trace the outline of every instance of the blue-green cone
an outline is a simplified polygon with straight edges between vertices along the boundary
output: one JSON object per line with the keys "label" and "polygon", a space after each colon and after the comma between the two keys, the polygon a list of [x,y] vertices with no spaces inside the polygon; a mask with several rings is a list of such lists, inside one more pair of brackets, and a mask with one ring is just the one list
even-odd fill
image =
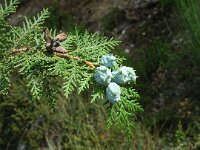
{"label": "blue-green cone", "polygon": [[115,103],[119,101],[120,100],[120,96],[121,92],[120,86],[113,82],[111,82],[106,89],[106,96],[107,98],[111,103]]}
{"label": "blue-green cone", "polygon": [[94,75],[96,82],[100,84],[100,85],[104,85],[104,86],[108,85],[111,81],[112,76],[113,77],[111,72],[108,68],[104,66],[99,66],[101,67],[97,67],[95,71]]}
{"label": "blue-green cone", "polygon": [[112,72],[112,74],[114,77],[112,78],[112,82],[114,82],[121,85],[129,83],[133,81],[136,81],[137,75],[136,77],[135,71],[134,69],[130,67],[123,66],[121,67],[117,70]]}
{"label": "blue-green cone", "polygon": [[104,55],[101,57],[101,61],[100,59],[101,64],[109,68],[113,67],[116,63],[116,57],[112,55]]}

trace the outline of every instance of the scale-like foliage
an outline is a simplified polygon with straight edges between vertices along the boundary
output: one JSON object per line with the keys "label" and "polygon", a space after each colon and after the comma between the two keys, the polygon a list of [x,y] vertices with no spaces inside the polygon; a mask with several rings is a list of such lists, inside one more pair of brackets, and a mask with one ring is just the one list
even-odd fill
{"label": "scale-like foliage", "polygon": [[[104,55],[109,54],[118,44],[120,42],[112,38],[110,39],[97,33],[92,34],[87,32],[81,33],[76,28],[75,32],[67,33],[67,39],[60,42],[60,46],[69,51],[66,53],[58,53],[53,51],[53,48],[49,51],[47,47],[48,41],[44,38],[43,27],[44,20],[49,16],[48,10],[44,9],[37,16],[30,19],[25,18],[25,20],[22,27],[18,27],[8,26],[6,22],[1,22],[1,26],[5,28],[0,30],[0,35],[5,35],[0,37],[0,94],[6,94],[11,84],[10,78],[17,73],[27,82],[27,86],[30,90],[33,99],[40,100],[44,100],[51,108],[55,107],[57,96],[63,92],[66,98],[74,91],[81,92],[87,89],[94,89],[91,102],[95,102],[97,100],[104,99],[108,105],[108,119],[108,125],[110,126],[115,125],[120,128],[126,129],[126,133],[131,134],[131,127],[134,127],[134,121],[136,117],[136,112],[141,111],[142,110],[137,101],[139,97],[138,93],[134,90],[130,88],[130,85],[121,88],[122,92],[120,101],[116,104],[112,104],[105,98],[105,87],[98,86],[95,82],[94,77],[94,68],[100,65],[99,59]],[[14,0],[9,2],[9,6],[5,1],[5,6],[0,8],[0,20],[5,20],[9,13],[14,12],[18,1]],[[50,30],[51,38],[55,40],[56,32],[55,30]],[[116,67],[121,65],[123,58],[118,58]],[[90,87],[91,84],[95,85]]]}
{"label": "scale-like foliage", "polygon": [[49,16],[49,13],[47,9],[45,9],[39,14],[37,14],[37,17],[33,17],[33,19],[27,19],[25,16],[25,21],[23,23],[23,27],[13,27],[11,28],[12,38],[11,36],[12,43],[13,45],[11,50],[20,46],[29,45],[37,39],[40,35],[43,28],[43,24],[45,19]]}
{"label": "scale-like foliage", "polygon": [[16,10],[17,4],[20,2],[17,0],[10,0],[8,4],[6,0],[4,1],[5,5],[4,3],[5,6],[3,7],[1,3],[0,6],[0,17],[2,20],[6,17],[11,13],[15,12]]}
{"label": "scale-like foliage", "polygon": [[135,124],[134,119],[135,121],[136,115],[135,115],[138,111],[142,111],[142,109],[137,100],[139,98],[139,94],[133,89],[129,88],[122,88],[122,94],[121,101],[112,107],[110,113],[109,118],[107,122],[109,127],[111,127],[113,124],[114,123],[117,127],[125,130],[125,131],[129,136],[130,137],[132,133],[131,130],[131,128],[134,128]]}

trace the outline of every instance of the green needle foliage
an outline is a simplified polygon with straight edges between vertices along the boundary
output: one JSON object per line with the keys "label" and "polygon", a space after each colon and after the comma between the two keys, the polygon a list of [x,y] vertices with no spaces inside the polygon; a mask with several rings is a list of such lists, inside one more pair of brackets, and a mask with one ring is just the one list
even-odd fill
{"label": "green needle foliage", "polygon": [[[19,74],[26,83],[28,88],[29,89],[33,99],[37,101],[45,101],[50,107],[55,109],[56,99],[60,94],[64,94],[66,98],[75,91],[79,93],[87,89],[93,91],[91,103],[97,100],[105,100],[105,105],[108,110],[108,126],[111,127],[113,126],[121,129],[125,129],[126,134],[131,135],[131,130],[134,125],[136,116],[136,112],[141,111],[142,109],[137,101],[139,97],[138,93],[133,88],[131,85],[122,88],[121,100],[115,104],[111,104],[105,97],[105,88],[102,87],[96,84],[93,77],[94,71],[94,66],[92,69],[91,65],[95,66],[99,66],[99,59],[102,55],[109,54],[119,43],[119,41],[102,36],[97,33],[91,34],[87,32],[81,33],[77,29],[71,33],[67,33],[67,39],[61,42],[60,45],[64,48],[68,50],[68,54],[55,55],[55,53],[48,52],[46,46],[46,41],[44,37],[43,26],[45,20],[49,15],[48,9],[43,9],[37,16],[30,19],[25,18],[25,20],[22,27],[9,26],[6,19],[10,13],[14,12],[18,3],[18,0],[11,0],[8,4],[5,0],[5,5],[0,7],[0,36],[1,34],[0,43],[0,93],[2,96],[11,91],[11,79],[15,73]],[[52,37],[55,37],[57,31],[53,30],[50,30]],[[118,66],[121,66],[123,58],[118,58]],[[95,86],[89,86],[93,84]]]}

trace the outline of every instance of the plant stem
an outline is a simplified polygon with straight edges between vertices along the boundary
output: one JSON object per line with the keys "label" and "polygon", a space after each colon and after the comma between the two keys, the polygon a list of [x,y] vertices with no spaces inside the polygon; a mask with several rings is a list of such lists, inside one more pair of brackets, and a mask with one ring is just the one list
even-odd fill
{"label": "plant stem", "polygon": [[94,64],[92,62],[84,60],[78,57],[71,56],[67,54],[54,52],[54,55],[64,58],[70,58],[71,59],[83,61],[83,62],[93,69],[96,68]]}
{"label": "plant stem", "polygon": [[[78,57],[67,55],[69,54],[63,53],[54,52],[53,54],[56,56],[64,58],[70,58],[71,59],[83,61],[83,62],[93,69],[97,68],[94,66],[96,65],[91,62],[86,60],[84,60]],[[12,54],[16,54],[21,52],[25,52],[31,48],[27,47],[24,47],[22,48],[14,49],[12,52]]]}

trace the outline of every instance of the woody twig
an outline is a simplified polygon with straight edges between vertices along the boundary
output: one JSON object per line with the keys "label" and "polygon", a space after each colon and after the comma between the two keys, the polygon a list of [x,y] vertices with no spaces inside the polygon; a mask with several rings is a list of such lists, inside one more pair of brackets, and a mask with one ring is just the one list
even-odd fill
{"label": "woody twig", "polygon": [[71,56],[67,54],[54,52],[54,55],[64,58],[70,58],[71,59],[83,61],[83,62],[93,69],[96,68],[94,64],[92,62],[84,60],[78,57]]}
{"label": "woody twig", "polygon": [[12,52],[12,54],[16,54],[20,52],[25,52],[29,50],[29,47],[24,47],[22,48],[14,49]]}
{"label": "woody twig", "polygon": [[[68,51],[69,50],[67,50],[63,47],[60,45],[60,41],[61,42],[67,39],[67,35],[63,32],[60,33],[54,38],[51,37],[48,28],[45,28],[44,31],[45,35],[46,47],[47,52],[48,52],[55,55],[56,56],[64,58],[67,58],[81,61],[83,62],[91,68],[93,69],[96,68],[94,64],[91,62],[78,57],[72,56],[71,57],[68,53],[67,55]],[[25,52],[31,48],[28,47],[22,47],[24,48],[14,49],[12,53],[14,54],[22,52]]]}
{"label": "woody twig", "polygon": [[[79,60],[83,62],[91,68],[93,69],[96,68],[94,64],[92,62],[85,60],[82,59],[78,57],[72,56],[66,53],[53,52],[55,53],[52,53],[56,56],[63,58],[67,58],[77,60]],[[23,48],[14,49],[12,52],[12,54],[16,54],[21,52],[25,52],[29,50],[31,48],[27,47],[23,47]]]}

